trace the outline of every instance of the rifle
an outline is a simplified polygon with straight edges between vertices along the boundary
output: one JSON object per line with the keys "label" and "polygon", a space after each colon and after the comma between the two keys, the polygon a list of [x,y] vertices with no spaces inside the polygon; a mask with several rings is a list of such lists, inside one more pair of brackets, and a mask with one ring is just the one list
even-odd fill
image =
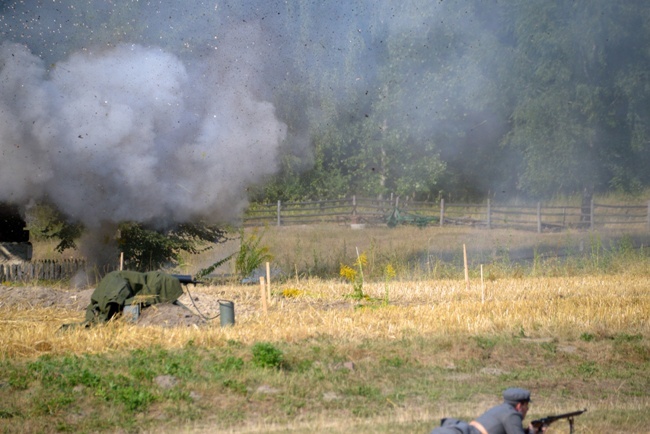
{"label": "rifle", "polygon": [[574,421],[574,417],[582,414],[587,411],[586,407],[585,409],[558,415],[553,415],[532,421],[531,424],[534,427],[536,431],[543,427],[543,426],[547,426],[558,420],[563,419],[568,419],[570,427],[570,433],[573,434],[574,430],[573,427]]}
{"label": "rifle", "polygon": [[180,282],[180,283],[184,285],[191,284],[195,285],[204,283],[204,282],[193,279],[191,275],[172,274],[171,276],[177,278]]}

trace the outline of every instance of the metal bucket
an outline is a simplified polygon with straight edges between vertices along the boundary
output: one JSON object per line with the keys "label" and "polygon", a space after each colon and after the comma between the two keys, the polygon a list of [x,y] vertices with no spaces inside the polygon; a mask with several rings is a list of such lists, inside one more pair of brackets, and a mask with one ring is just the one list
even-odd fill
{"label": "metal bucket", "polygon": [[221,327],[230,326],[235,324],[235,319],[234,302],[226,300],[219,300],[219,304],[220,322]]}

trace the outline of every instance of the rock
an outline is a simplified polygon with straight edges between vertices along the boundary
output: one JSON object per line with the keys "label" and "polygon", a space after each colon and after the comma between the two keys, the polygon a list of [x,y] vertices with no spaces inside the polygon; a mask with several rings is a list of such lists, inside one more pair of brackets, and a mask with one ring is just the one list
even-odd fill
{"label": "rock", "polygon": [[165,389],[169,389],[173,387],[178,383],[178,379],[175,377],[171,375],[163,375],[155,377],[154,381],[160,388]]}
{"label": "rock", "polygon": [[339,399],[339,396],[334,392],[327,392],[323,393],[323,400],[329,402],[334,401]]}
{"label": "rock", "polygon": [[355,365],[353,362],[349,361],[348,362],[340,363],[334,365],[333,368],[335,370],[342,370],[346,369],[350,371],[354,371],[355,369]]}
{"label": "rock", "polygon": [[256,391],[257,393],[266,394],[276,394],[280,391],[267,385],[262,385],[258,387]]}
{"label": "rock", "polygon": [[497,368],[489,367],[485,367],[479,371],[483,374],[499,376],[498,375],[508,374],[510,372]]}

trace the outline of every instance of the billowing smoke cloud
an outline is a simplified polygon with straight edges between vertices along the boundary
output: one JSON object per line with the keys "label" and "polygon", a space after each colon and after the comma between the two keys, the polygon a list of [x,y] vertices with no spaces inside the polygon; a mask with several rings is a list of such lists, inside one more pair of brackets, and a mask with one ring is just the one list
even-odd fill
{"label": "billowing smoke cloud", "polygon": [[72,219],[94,228],[106,223],[132,220],[163,225],[200,218],[215,221],[233,218],[246,206],[246,187],[276,170],[276,153],[286,134],[285,125],[276,118],[274,107],[255,95],[255,61],[242,59],[237,63],[219,53],[205,57],[190,69],[176,56],[161,49],[123,43],[106,49],[78,51],[53,65],[47,65],[24,46],[5,41],[0,48],[0,200],[24,205],[33,200],[50,202]]}

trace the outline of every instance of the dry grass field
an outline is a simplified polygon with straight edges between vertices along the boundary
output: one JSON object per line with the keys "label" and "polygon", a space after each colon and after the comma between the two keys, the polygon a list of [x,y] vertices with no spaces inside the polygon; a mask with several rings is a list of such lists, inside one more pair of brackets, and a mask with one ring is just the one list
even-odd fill
{"label": "dry grass field", "polygon": [[[190,287],[195,306],[208,316],[217,314],[218,299],[234,301],[237,324],[221,328],[217,319],[203,325],[167,327],[163,324],[145,326],[119,321],[96,327],[59,330],[62,324],[82,321],[84,305],[69,303],[84,291],[65,287],[47,288],[59,302],[42,304],[37,300],[16,301],[9,296],[21,286],[5,284],[0,290],[0,432],[155,432],[428,433],[444,415],[470,419],[499,401],[500,391],[509,386],[528,387],[535,395],[528,419],[585,408],[589,411],[576,419],[576,433],[650,432],[650,262],[646,249],[592,234],[523,234],[453,229],[443,233],[406,227],[397,233],[377,228],[365,231],[342,230],[345,236],[337,239],[331,230],[268,229],[263,235],[284,274],[272,280],[270,301],[264,313],[259,286],[230,283]],[[367,256],[367,277],[362,286],[363,297],[355,297],[352,284],[338,277],[317,277],[345,262],[353,267],[357,248]],[[463,277],[461,245],[467,244],[471,267],[469,287]],[[583,254],[580,258],[544,255],[548,245]],[[188,258],[184,271],[203,266],[210,258]],[[568,424],[562,420],[549,428],[550,433],[568,432]],[[395,274],[381,276],[388,263],[395,269]],[[194,310],[187,294],[180,300]],[[522,262],[510,257],[521,250]],[[484,263],[484,280],[479,275],[479,265]]]}
{"label": "dry grass field", "polygon": [[[463,277],[463,244],[467,251],[470,275],[478,277],[480,264],[491,265],[492,276],[509,274],[517,268],[521,274],[528,267],[532,273],[567,275],[595,271],[608,273],[619,272],[620,265],[631,266],[610,260],[617,256],[612,254],[627,250],[649,248],[650,234],[647,230],[631,233],[613,230],[608,232],[596,233],[581,231],[537,233],[502,229],[488,230],[459,226],[431,227],[400,226],[392,229],[370,226],[361,230],[342,225],[304,226],[289,226],[248,229],[246,236],[260,237],[262,244],[268,246],[273,257],[272,266],[280,271],[284,278],[305,277],[331,277],[337,275],[341,264],[355,262],[357,251],[366,254],[368,261],[364,271],[370,279],[381,279],[385,265],[390,264],[397,270],[397,279],[413,280]],[[198,256],[186,256],[178,271],[191,274],[239,250],[239,235],[234,232],[232,240]],[[229,264],[220,268],[223,273],[233,272],[233,265]],[[545,265],[544,269],[531,269],[536,262]]]}

